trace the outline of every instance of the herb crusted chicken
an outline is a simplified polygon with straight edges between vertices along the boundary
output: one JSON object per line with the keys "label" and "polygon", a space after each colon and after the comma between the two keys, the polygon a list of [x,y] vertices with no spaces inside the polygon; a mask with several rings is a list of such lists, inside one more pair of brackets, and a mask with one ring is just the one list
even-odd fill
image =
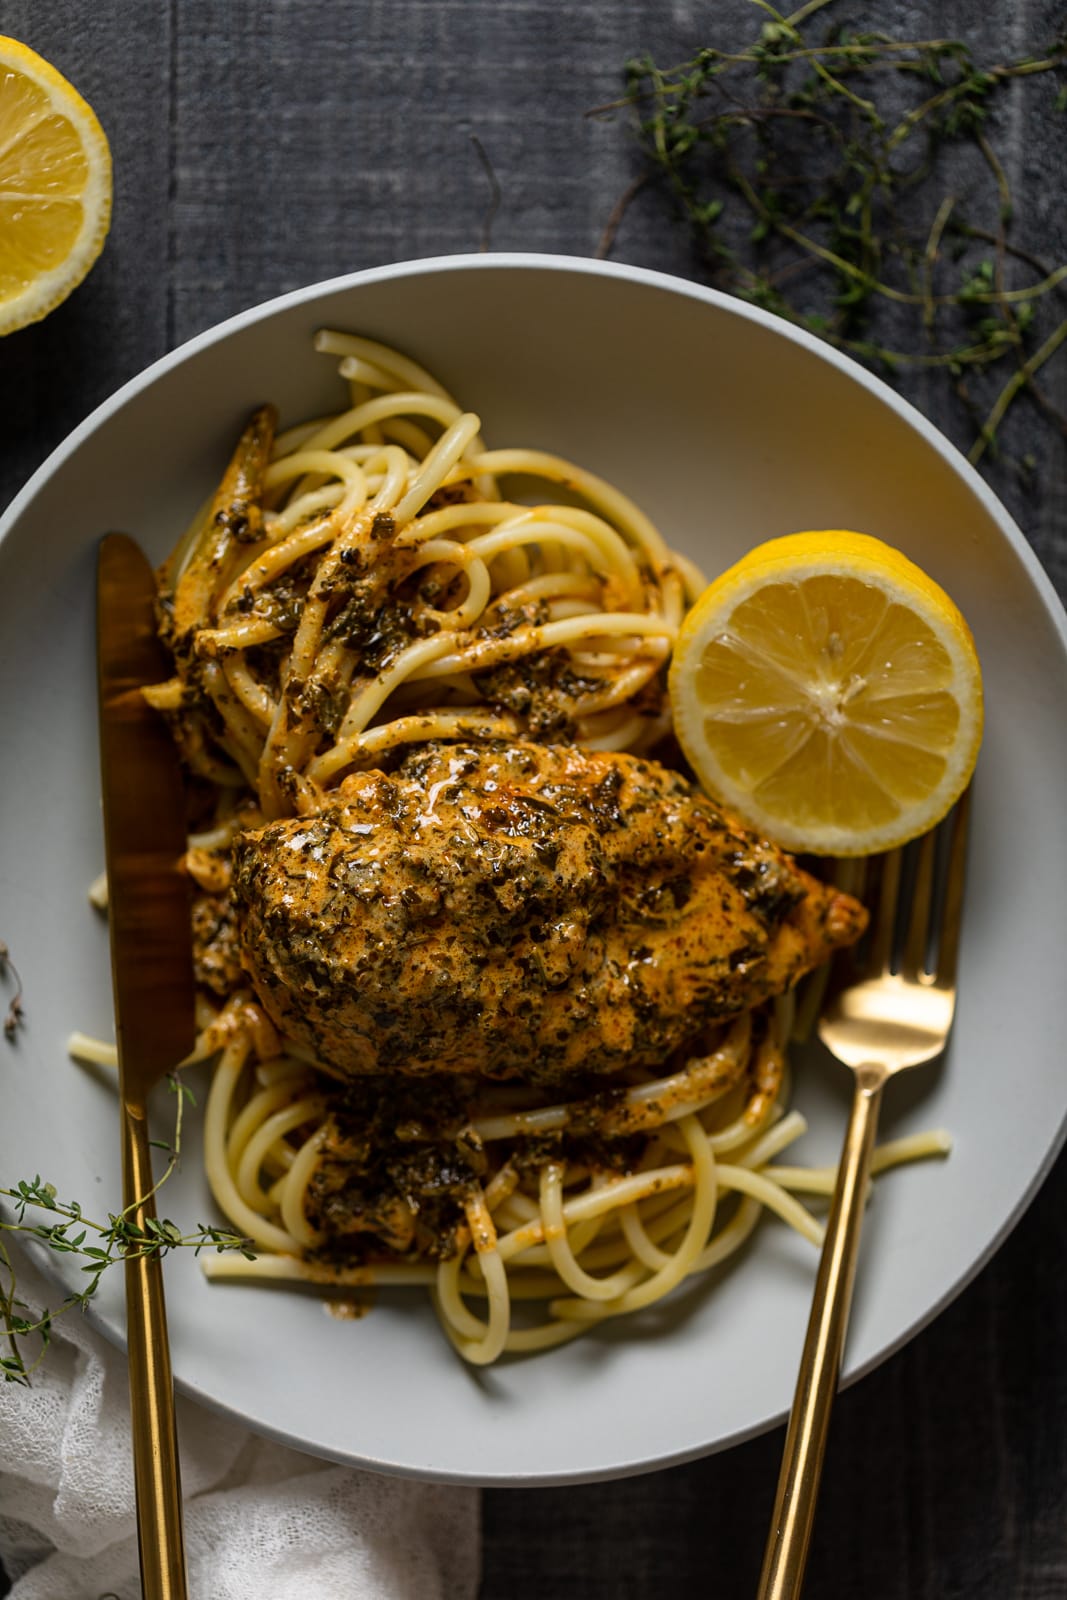
{"label": "herb crusted chicken", "polygon": [[475,745],[431,744],[409,753],[396,771],[352,774],[314,816],[277,821],[237,837],[233,887],[242,957],[265,1007],[281,1030],[339,1075],[449,1072],[550,1083],[578,1073],[614,1073],[628,1067],[661,1070],[677,1052],[696,1051],[708,1027],[787,989],[799,976],[860,935],[866,915],[859,903],[811,878],[777,847],[751,834],[677,774],[650,760],[574,747],[490,742]]}

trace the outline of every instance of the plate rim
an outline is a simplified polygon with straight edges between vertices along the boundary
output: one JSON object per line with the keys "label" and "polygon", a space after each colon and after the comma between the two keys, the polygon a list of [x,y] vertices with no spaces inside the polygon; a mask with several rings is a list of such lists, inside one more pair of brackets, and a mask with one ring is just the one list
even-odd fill
{"label": "plate rim", "polygon": [[[49,480],[107,421],[167,373],[235,333],[292,308],[373,283],[441,273],[479,271],[557,271],[592,278],[619,279],[697,301],[794,343],[871,392],[939,455],[947,467],[975,497],[1014,550],[1067,658],[1067,612],[1052,582],[1022,530],[977,470],[943,433],[883,379],[812,334],[767,311],[702,284],[658,270],[579,256],[516,251],[436,255],[384,264],[320,280],[253,304],[197,333],[146,366],[107,396],[48,454],[0,515],[0,544],[15,527]],[[318,1458],[421,1481],[487,1487],[548,1486],[609,1481],[668,1468],[728,1450],[781,1424],[788,1411],[778,1410],[711,1442],[591,1470],[495,1474],[491,1475],[422,1466],[308,1444],[307,1440],[231,1406],[188,1378],[175,1376],[175,1391],[239,1425]],[[1028,1179],[1015,1204],[975,1258],[917,1318],[859,1365],[844,1367],[841,1387],[852,1387],[919,1335],[976,1279],[1024,1216],[1067,1142],[1067,1105],[1042,1161]],[[90,1325],[112,1345],[125,1351],[125,1334],[91,1301],[85,1313]],[[67,1287],[60,1266],[46,1249],[21,1246],[48,1282]],[[8,1217],[14,1208],[0,1199],[0,1209]]]}

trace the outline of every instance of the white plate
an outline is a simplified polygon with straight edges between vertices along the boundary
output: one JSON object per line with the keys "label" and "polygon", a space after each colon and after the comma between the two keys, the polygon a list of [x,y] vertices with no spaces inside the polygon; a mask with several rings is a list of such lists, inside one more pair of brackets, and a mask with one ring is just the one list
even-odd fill
{"label": "white plate", "polygon": [[[117,1118],[110,1088],[65,1057],[71,1029],[111,1035],[106,931],[84,896],[102,861],[94,703],[93,586],[95,541],[104,530],[125,528],[159,557],[214,482],[250,407],[270,397],[288,422],[340,403],[332,362],[311,352],[311,333],[323,324],[367,332],[408,349],[483,417],[488,441],[556,449],[615,481],[651,513],[669,539],[714,572],[761,539],[799,529],[853,526],[897,543],[949,589],[972,624],[986,673],[989,723],[978,775],[958,1020],[947,1061],[889,1090],[885,1133],[944,1125],[956,1139],[952,1158],[886,1175],[870,1209],[848,1355],[849,1376],[868,1370],[931,1318],[985,1262],[1035,1191],[1062,1141],[1067,1096],[1061,1041],[1062,952],[1067,946],[1067,759],[1065,618],[1048,581],[1006,514],[950,445],[879,381],[782,322],[696,286],[628,268],[543,256],[473,256],[387,267],[300,291],[235,318],[159,362],[100,408],[48,461],[5,516],[0,554],[0,701],[3,711],[0,927],[25,975],[27,1024],[14,1047],[0,1042],[0,1173],[4,1182],[40,1173],[93,1214],[119,1205]],[[356,1323],[329,1318],[316,1297],[205,1283],[191,1254],[170,1256],[166,1268],[175,1375],[184,1392],[314,1453],[426,1478],[521,1484],[609,1477],[698,1456],[771,1426],[787,1409],[813,1280],[812,1248],[772,1220],[719,1282],[690,1285],[666,1305],[559,1350],[476,1373],[457,1360],[419,1297],[393,1294]],[[797,1072],[794,1100],[811,1118],[807,1154],[835,1157],[847,1105],[845,1073],[817,1055]],[[192,1224],[212,1211],[194,1153],[165,1198],[166,1214]],[[122,1340],[121,1275],[107,1274],[95,1315],[107,1335]]]}

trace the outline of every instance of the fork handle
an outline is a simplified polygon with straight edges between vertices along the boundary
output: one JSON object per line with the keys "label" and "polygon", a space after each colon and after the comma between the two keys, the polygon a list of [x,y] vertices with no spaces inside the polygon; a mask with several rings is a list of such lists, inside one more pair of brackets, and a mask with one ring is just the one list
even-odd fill
{"label": "fork handle", "polygon": [[837,1388],[852,1295],[872,1153],[883,1089],[888,1074],[883,1066],[873,1064],[857,1068],[855,1091],[827,1225],[784,1449],[770,1531],[756,1600],[793,1600],[800,1595],[809,1547],[833,1401]]}

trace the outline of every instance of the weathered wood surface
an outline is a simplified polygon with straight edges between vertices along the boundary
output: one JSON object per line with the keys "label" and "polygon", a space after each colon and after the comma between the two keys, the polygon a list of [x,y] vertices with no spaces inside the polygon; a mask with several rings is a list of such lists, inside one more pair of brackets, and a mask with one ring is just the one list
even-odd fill
{"label": "weathered wood surface", "polygon": [[[83,415],[148,362],[228,314],[301,284],[377,263],[481,247],[490,193],[473,135],[490,159],[500,190],[489,246],[593,255],[614,204],[638,168],[622,119],[590,119],[585,112],[619,95],[623,60],[648,49],[663,63],[683,60],[702,42],[726,44],[751,36],[753,13],[743,0],[390,0],[272,0],[271,4],[216,5],[209,0],[4,0],[0,29],[31,44],[66,72],[93,103],[113,142],[117,207],[106,253],[80,291],[45,322],[0,343],[0,505]],[[1014,1234],[968,1290],[909,1346],[839,1400],[807,1591],[812,1600],[1007,1600],[1053,1600],[1067,1592],[1067,1161],[1061,1160]],[[484,1600],[619,1600],[662,1593],[744,1597],[754,1587],[782,1442],[777,1433],[700,1463],[620,1483],[571,1489],[486,1494]],[[1043,95],[1012,91],[996,133],[1019,202],[1016,238],[1041,254],[1064,259],[1063,119],[1052,114],[1053,86]],[[1046,43],[1065,20],[1063,5],[1034,0],[981,9],[961,0],[845,5],[853,20],[904,34],[966,35],[981,59],[1003,59]],[[1007,466],[991,477],[1062,593],[1067,593],[1067,478],[1063,445],[1031,409],[1019,408],[1008,440],[1012,452],[1036,456],[1037,487],[1025,493]],[[630,206],[614,245],[615,258],[687,275],[699,272],[684,231],[652,188]],[[908,391],[939,425],[961,437],[946,395],[929,379]],[[1049,395],[1067,410],[1067,360],[1046,378]]]}

